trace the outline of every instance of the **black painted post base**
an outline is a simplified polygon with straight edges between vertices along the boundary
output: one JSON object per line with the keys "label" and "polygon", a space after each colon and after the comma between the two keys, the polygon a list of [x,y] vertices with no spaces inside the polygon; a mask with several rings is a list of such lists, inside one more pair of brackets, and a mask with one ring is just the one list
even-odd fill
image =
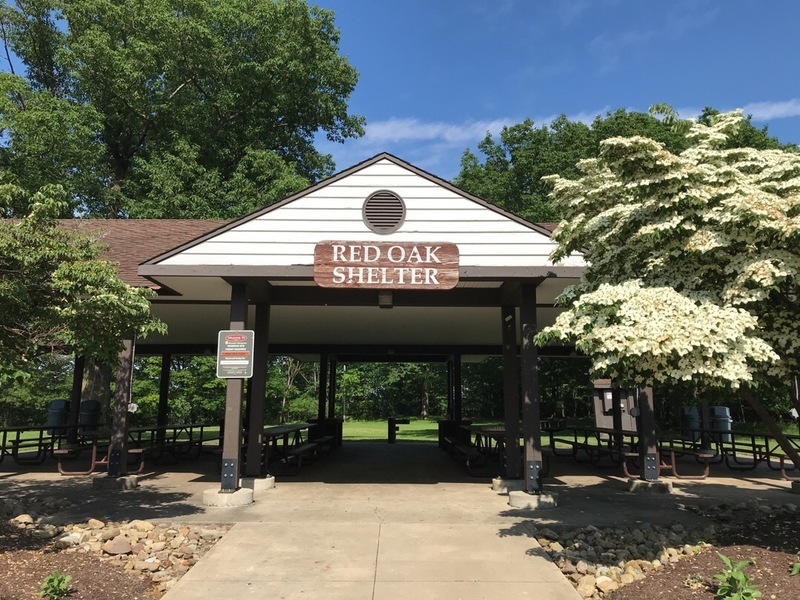
{"label": "black painted post base", "polygon": [[221,492],[228,493],[235,492],[238,487],[237,475],[238,471],[237,466],[237,459],[223,458],[222,460],[221,475]]}

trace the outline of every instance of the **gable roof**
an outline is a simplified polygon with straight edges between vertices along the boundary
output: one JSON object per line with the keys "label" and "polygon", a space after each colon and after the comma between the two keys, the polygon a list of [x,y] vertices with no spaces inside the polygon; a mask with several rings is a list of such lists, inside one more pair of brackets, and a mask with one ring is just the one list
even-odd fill
{"label": "gable roof", "polygon": [[210,232],[229,222],[224,220],[164,219],[65,219],[60,221],[61,226],[68,230],[90,236],[107,247],[100,257],[117,263],[117,271],[124,282],[133,286],[159,288],[156,284],[138,274],[139,264],[151,257],[165,252],[177,245],[182,244]]}
{"label": "gable roof", "polygon": [[[462,265],[476,267],[551,266],[549,255],[555,245],[550,239],[551,229],[516,216],[388,153],[381,153],[289,197],[169,250],[143,263],[139,272],[145,276],[172,275],[198,275],[197,269],[208,267],[207,274],[220,276],[225,267],[247,269],[247,274],[258,274],[256,269],[276,269],[292,267],[294,276],[313,266],[313,248],[318,243],[331,240],[409,242],[452,242],[458,244],[462,257]],[[363,203],[370,194],[382,190],[390,190],[403,199],[407,208],[407,220],[398,230],[389,234],[377,234],[363,222]],[[582,260],[578,258],[564,262],[569,267],[582,267]]]}

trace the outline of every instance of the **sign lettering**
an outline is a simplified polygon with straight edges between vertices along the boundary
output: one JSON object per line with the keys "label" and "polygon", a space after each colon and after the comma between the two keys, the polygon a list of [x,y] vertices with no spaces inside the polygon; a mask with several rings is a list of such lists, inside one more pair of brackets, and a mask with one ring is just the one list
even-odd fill
{"label": "sign lettering", "polygon": [[401,289],[451,289],[459,282],[459,255],[457,245],[450,243],[417,243],[355,242],[333,241],[318,243],[315,249],[314,277],[316,283],[322,287],[346,288]]}
{"label": "sign lettering", "polygon": [[217,378],[251,378],[253,371],[253,354],[254,332],[250,330],[223,330],[218,332],[217,366]]}

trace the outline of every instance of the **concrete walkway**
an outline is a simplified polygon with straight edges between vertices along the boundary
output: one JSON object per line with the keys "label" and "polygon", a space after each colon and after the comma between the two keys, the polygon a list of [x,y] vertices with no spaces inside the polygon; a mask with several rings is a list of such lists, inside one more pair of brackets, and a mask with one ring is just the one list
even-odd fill
{"label": "concrete walkway", "polygon": [[232,517],[237,523],[166,595],[163,600],[250,598],[323,598],[327,600],[468,599],[525,599],[576,600],[579,596],[529,533],[524,515],[508,509],[507,498],[491,491],[487,479],[466,478],[452,459],[430,444],[349,444],[301,471],[301,478],[320,478],[322,482],[279,476],[276,489],[256,492],[256,501],[251,507],[206,509],[205,518],[215,515],[214,522]]}
{"label": "concrete walkway", "polygon": [[61,477],[52,461],[32,468],[5,461],[0,470],[0,498],[20,495],[63,496],[77,503],[49,518],[52,522],[75,523],[97,518],[108,522],[141,519],[179,523],[232,523],[232,529],[165,595],[165,600],[225,599],[254,596],[265,598],[428,599],[501,599],[576,600],[579,596],[545,555],[531,534],[533,527],[547,526],[557,530],[593,525],[598,527],[646,523],[705,527],[707,520],[686,506],[756,501],[767,504],[798,503],[791,485],[763,465],[753,471],[734,471],[714,464],[710,478],[701,481],[664,478],[675,483],[674,495],[631,494],[619,468],[598,468],[565,456],[554,461],[544,489],[559,494],[559,506],[553,510],[529,511],[509,508],[508,497],[490,489],[491,472],[475,479],[434,443],[349,443],[304,469],[296,476],[277,475],[276,489],[256,492],[256,503],[240,508],[203,507],[203,490],[220,488],[216,459],[210,458],[159,466],[144,475],[138,490],[94,490],[90,477]]}

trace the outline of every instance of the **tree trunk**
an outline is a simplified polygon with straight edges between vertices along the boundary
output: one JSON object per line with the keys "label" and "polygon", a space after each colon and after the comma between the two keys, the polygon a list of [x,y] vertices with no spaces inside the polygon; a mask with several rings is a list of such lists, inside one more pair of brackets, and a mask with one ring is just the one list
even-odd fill
{"label": "tree trunk", "polygon": [[750,389],[745,388],[742,392],[742,396],[750,405],[767,427],[769,432],[775,439],[782,450],[789,458],[798,469],[800,469],[800,455],[797,450],[786,437],[777,423],[756,397]]}
{"label": "tree trunk", "polygon": [[101,425],[109,423],[108,412],[111,394],[111,365],[100,363],[92,358],[87,358],[85,364],[84,375],[81,394],[81,401],[95,400],[99,402],[100,408],[100,414],[97,422]]}
{"label": "tree trunk", "polygon": [[290,357],[286,361],[286,376],[284,392],[281,402],[280,415],[280,422],[285,423],[287,419],[287,402],[289,393],[293,386],[295,380],[302,368],[302,363]]}
{"label": "tree trunk", "polygon": [[798,427],[798,431],[800,434],[800,381],[797,377],[793,377],[791,382],[790,397],[793,406],[798,416],[795,417],[795,420]]}

